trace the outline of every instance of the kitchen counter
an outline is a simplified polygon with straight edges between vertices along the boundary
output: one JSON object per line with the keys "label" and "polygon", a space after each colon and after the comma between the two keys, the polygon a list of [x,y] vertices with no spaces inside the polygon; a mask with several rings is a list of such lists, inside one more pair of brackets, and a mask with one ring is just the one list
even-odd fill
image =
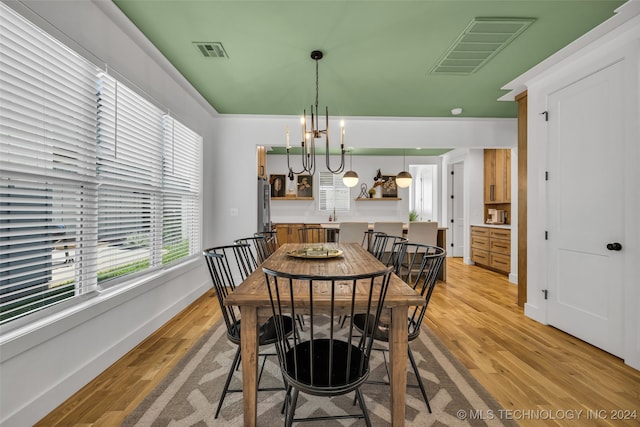
{"label": "kitchen counter", "polygon": [[478,223],[474,223],[470,225],[472,226],[485,227],[490,228],[507,229],[511,229],[511,224],[488,224]]}
{"label": "kitchen counter", "polygon": [[[332,228],[339,229],[340,223],[340,221],[336,222],[334,222],[320,223],[319,225],[324,228]],[[405,233],[408,231],[408,223],[403,223],[403,229]],[[374,223],[369,223],[369,229],[372,230],[374,229]],[[438,226],[438,230],[447,230],[447,227]],[[349,221],[344,221],[347,222],[351,222]]]}

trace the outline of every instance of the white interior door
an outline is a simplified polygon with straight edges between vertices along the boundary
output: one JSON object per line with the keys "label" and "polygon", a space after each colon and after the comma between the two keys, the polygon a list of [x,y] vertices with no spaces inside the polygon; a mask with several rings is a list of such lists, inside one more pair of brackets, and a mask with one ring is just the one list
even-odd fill
{"label": "white interior door", "polygon": [[[548,319],[550,324],[619,357],[623,354],[623,294],[622,267],[624,259],[624,231],[623,117],[622,106],[619,101],[622,97],[622,64],[617,63],[588,76],[550,95],[548,99],[549,115],[549,173],[547,185],[549,206],[548,269]],[[607,244],[622,243],[622,250],[607,250]]]}
{"label": "white interior door", "polygon": [[464,195],[463,191],[464,175],[464,164],[460,162],[451,165],[451,182],[449,186],[451,192],[450,197],[451,202],[450,215],[451,221],[449,221],[451,226],[449,231],[452,233],[451,240],[452,244],[451,253],[452,257],[462,257],[464,253],[464,231],[465,227],[464,216]]}

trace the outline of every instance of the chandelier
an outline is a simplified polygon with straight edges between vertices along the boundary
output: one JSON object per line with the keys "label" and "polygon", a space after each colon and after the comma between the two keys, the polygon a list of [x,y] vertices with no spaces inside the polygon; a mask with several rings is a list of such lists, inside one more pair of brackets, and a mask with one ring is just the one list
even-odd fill
{"label": "chandelier", "polygon": [[310,56],[315,62],[315,74],[316,78],[315,83],[315,104],[310,107],[310,120],[307,119],[306,110],[304,110],[301,119],[301,129],[302,133],[301,150],[302,170],[294,172],[290,162],[290,151],[291,147],[289,137],[289,129],[286,130],[286,142],[287,164],[289,171],[288,176],[290,180],[294,180],[294,174],[301,174],[306,173],[313,175],[316,169],[316,139],[320,139],[324,137],[325,145],[325,153],[326,167],[332,174],[339,174],[344,171],[345,159],[344,137],[345,133],[344,125],[344,121],[341,121],[340,130],[341,139],[340,143],[341,159],[338,168],[332,168],[330,164],[329,135],[329,122],[328,107],[325,107],[325,129],[320,129],[320,122],[318,102],[319,81],[318,76],[318,61],[324,57],[322,51],[314,50]]}

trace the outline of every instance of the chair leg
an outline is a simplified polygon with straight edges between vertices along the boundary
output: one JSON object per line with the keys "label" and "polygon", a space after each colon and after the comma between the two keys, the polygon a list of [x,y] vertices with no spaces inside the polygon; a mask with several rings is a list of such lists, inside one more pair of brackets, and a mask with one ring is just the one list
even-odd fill
{"label": "chair leg", "polygon": [[340,327],[341,328],[343,328],[345,324],[348,317],[347,315],[341,315],[339,319]]}
{"label": "chair leg", "polygon": [[408,355],[420,388],[422,395],[427,406],[428,412],[432,414],[432,412],[426,392],[424,385],[422,380],[416,363],[410,347],[408,347]]}
{"label": "chair leg", "polygon": [[371,421],[369,417],[368,411],[363,397],[361,393],[360,389],[356,389],[355,394],[358,401],[362,410],[365,422],[367,426],[367,427],[371,427]]}
{"label": "chair leg", "polygon": [[296,317],[298,321],[300,326],[300,330],[303,331],[304,331],[305,321],[303,316],[301,315],[297,315]]}
{"label": "chair leg", "polygon": [[287,385],[285,391],[285,395],[283,401],[283,403],[281,409],[281,414],[285,414],[285,410],[286,412],[288,407],[287,405],[289,398],[290,400],[290,395],[292,388],[290,385]]}
{"label": "chair leg", "polygon": [[233,362],[228,374],[219,402],[214,418],[217,419],[228,390],[232,377],[240,361],[240,357],[241,351],[240,346],[237,346],[237,350],[235,354]]}
{"label": "chair leg", "polygon": [[293,396],[290,397],[289,407],[287,413],[285,420],[285,427],[289,427],[293,424],[295,411],[296,408],[299,391],[297,388],[293,388]]}

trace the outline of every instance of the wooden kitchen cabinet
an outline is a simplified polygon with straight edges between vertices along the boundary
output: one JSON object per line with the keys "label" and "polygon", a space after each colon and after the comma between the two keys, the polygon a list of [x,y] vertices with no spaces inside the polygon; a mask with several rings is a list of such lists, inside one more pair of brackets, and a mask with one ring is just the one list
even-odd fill
{"label": "wooden kitchen cabinet", "polygon": [[305,227],[320,226],[319,224],[289,223],[276,223],[275,226],[277,238],[279,244],[290,243],[300,243],[298,230]]}
{"label": "wooden kitchen cabinet", "polygon": [[258,178],[262,178],[267,179],[267,162],[266,147],[262,146],[257,146],[257,174]]}
{"label": "wooden kitchen cabinet", "polygon": [[476,226],[471,226],[471,260],[477,264],[491,269],[500,272],[508,274],[510,272],[511,234],[511,230],[507,229]]}
{"label": "wooden kitchen cabinet", "polygon": [[507,149],[484,149],[484,194],[485,204],[498,204],[511,202],[511,150]]}

